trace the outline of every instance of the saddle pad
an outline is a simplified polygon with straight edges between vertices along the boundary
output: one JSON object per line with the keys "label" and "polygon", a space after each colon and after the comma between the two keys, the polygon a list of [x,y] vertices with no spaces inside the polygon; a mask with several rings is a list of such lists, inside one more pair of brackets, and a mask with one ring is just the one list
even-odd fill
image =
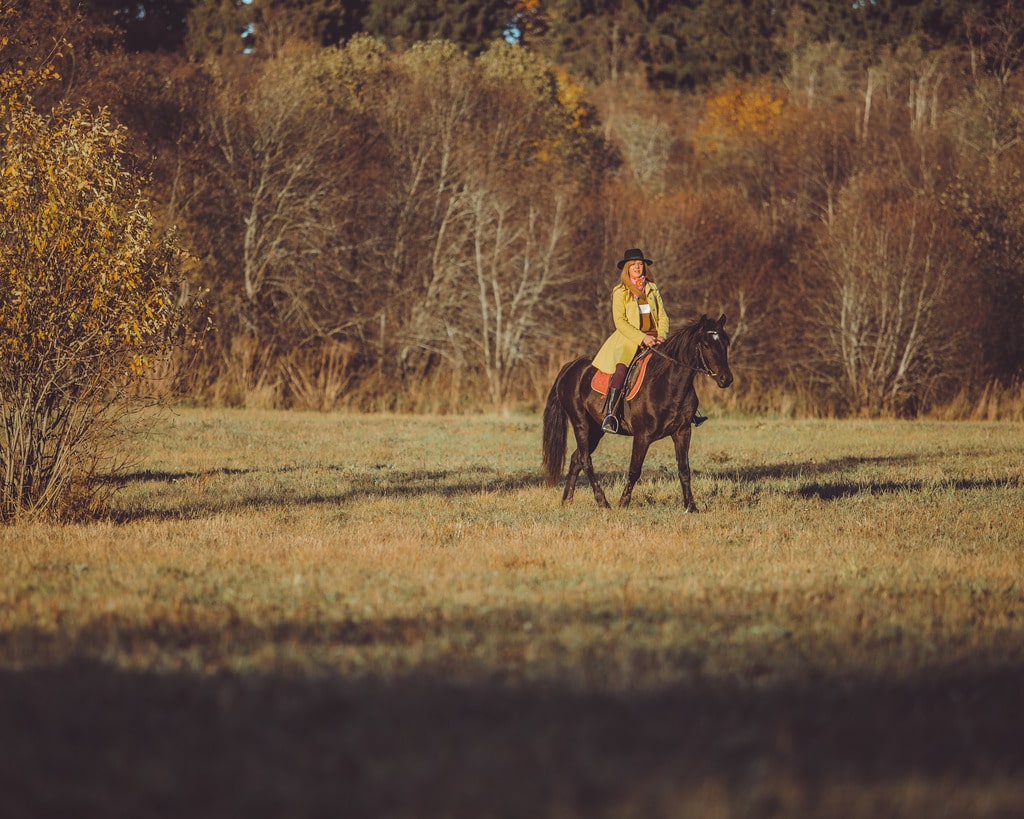
{"label": "saddle pad", "polygon": [[[635,367],[633,380],[626,394],[626,400],[631,400],[637,393],[643,381],[648,363],[652,356],[646,354]],[[592,379],[591,385],[592,389],[603,396],[607,394],[608,386],[611,375],[597,370]],[[627,383],[629,380],[629,374],[627,374]]]}

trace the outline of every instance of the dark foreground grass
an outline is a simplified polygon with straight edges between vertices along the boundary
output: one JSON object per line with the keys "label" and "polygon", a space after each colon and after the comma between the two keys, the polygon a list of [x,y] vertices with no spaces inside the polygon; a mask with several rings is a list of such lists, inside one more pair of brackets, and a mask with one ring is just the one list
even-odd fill
{"label": "dark foreground grass", "polygon": [[[680,513],[670,446],[655,450],[630,513],[597,511],[584,482],[571,509],[538,480],[538,419],[444,419],[183,412],[142,452],[134,472],[109,478],[121,488],[108,521],[72,526],[29,524],[0,531],[0,817],[1024,817],[1024,615],[1019,458],[1024,427],[1011,424],[908,424],[719,420],[703,428],[694,448],[696,516]],[[610,441],[599,450],[598,471],[610,489],[620,488],[626,442]]]}
{"label": "dark foreground grass", "polygon": [[276,816],[629,816],[633,817],[794,816],[850,817],[1021,816],[1021,668],[929,674],[927,679],[814,681],[768,688],[701,681],[653,693],[584,693],[551,685],[448,684],[440,676],[412,674],[398,681],[279,675],[129,673],[94,663],[71,663],[49,669],[0,675],[3,699],[2,801],[5,817]]}

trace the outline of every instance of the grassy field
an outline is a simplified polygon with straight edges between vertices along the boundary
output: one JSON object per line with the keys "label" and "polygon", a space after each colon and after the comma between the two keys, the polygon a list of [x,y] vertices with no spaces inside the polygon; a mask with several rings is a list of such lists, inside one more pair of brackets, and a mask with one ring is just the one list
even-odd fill
{"label": "grassy field", "polygon": [[[108,479],[118,486],[109,520],[79,525],[28,524],[0,529],[0,817],[572,817],[1024,817],[1024,497],[1022,424],[714,419],[695,433],[692,454],[698,515],[683,514],[670,441],[654,445],[630,510],[599,511],[584,478],[570,507],[540,479],[540,417],[406,417],[179,410],[142,445],[128,474]],[[621,491],[629,441],[605,440],[594,460],[610,499]]]}

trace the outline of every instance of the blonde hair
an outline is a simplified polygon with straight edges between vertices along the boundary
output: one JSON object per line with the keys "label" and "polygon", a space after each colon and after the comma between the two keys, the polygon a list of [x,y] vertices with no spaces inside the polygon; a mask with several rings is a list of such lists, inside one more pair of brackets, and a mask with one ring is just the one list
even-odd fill
{"label": "blonde hair", "polygon": [[650,268],[646,262],[642,260],[630,260],[624,264],[621,270],[620,282],[627,292],[627,300],[630,298],[638,298],[643,295],[643,291],[637,291],[634,287],[628,271],[629,266],[636,261],[640,261],[643,265],[645,278],[649,283],[654,281],[650,271]]}

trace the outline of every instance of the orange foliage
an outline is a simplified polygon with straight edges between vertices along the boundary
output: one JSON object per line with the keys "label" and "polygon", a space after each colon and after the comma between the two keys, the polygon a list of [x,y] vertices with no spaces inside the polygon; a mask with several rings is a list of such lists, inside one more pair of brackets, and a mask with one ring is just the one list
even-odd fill
{"label": "orange foliage", "polygon": [[757,83],[745,82],[732,84],[719,93],[708,97],[705,108],[705,115],[695,134],[709,152],[714,153],[732,146],[764,141],[772,136],[778,125],[786,101],[784,93],[769,82],[763,81]]}

